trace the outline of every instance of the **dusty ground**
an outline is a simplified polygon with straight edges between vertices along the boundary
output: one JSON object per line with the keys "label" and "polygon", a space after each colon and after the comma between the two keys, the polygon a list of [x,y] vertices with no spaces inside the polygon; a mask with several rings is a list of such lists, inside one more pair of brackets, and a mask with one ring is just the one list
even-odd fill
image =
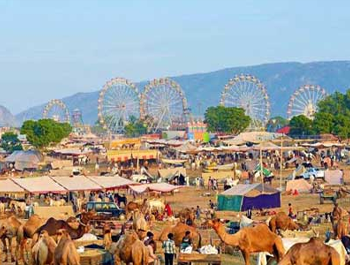
{"label": "dusty ground", "polygon": [[[217,192],[211,191],[209,196],[206,196],[209,190],[205,189],[200,189],[193,187],[187,187],[180,189],[178,194],[165,196],[165,200],[170,203],[175,212],[185,207],[195,207],[198,205],[202,209],[208,208],[209,199],[216,201]],[[320,212],[330,212],[333,206],[331,202],[327,202],[322,205],[319,202],[319,196],[316,194],[305,194],[296,196],[286,195],[282,194],[282,208],[275,211],[287,211],[288,207],[288,203],[292,203],[295,212],[304,210],[310,208],[315,207],[319,208]],[[239,265],[244,264],[243,258],[239,252],[235,252],[232,256],[227,254],[222,255],[223,264],[235,264]],[[201,231],[203,238],[204,244],[208,243],[211,238],[215,244],[219,244],[220,241],[214,231],[210,230],[203,230]],[[217,217],[231,220],[237,218],[237,213],[231,212],[217,212]],[[350,209],[350,197],[338,201],[340,205],[349,211]],[[330,228],[330,224],[325,224],[314,229],[320,233],[321,237],[327,229]],[[345,179],[346,183],[350,183],[350,172],[348,167],[343,166],[345,174]],[[165,224],[156,223],[153,228],[156,233],[160,231]],[[192,178],[200,175],[199,171],[194,172],[190,171],[189,174]],[[273,186],[278,187],[279,185],[279,179],[273,181]],[[287,171],[282,174],[286,177],[291,171]],[[252,256],[252,261],[255,259]],[[160,249],[159,245],[158,249]]]}

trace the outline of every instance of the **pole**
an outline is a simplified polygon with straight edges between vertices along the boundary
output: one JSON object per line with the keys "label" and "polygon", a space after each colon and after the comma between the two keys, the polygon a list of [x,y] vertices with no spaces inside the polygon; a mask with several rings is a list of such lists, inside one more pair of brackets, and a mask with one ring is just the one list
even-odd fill
{"label": "pole", "polygon": [[282,169],[283,165],[283,149],[282,151],[283,147],[283,136],[281,139],[281,144],[280,157],[281,161],[280,162],[280,192],[282,192],[282,175],[283,167]]}
{"label": "pole", "polygon": [[262,180],[262,190],[264,193],[264,179],[263,170],[262,155],[262,147],[260,142],[260,172]]}

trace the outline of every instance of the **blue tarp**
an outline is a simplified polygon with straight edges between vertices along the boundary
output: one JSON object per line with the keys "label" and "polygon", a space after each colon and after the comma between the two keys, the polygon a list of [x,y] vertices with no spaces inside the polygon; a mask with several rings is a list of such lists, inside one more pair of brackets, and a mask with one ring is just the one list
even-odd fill
{"label": "blue tarp", "polygon": [[262,209],[277,208],[281,207],[281,204],[280,193],[276,193],[274,194],[262,194],[255,197],[244,197],[241,209],[241,211],[246,211],[249,209]]}

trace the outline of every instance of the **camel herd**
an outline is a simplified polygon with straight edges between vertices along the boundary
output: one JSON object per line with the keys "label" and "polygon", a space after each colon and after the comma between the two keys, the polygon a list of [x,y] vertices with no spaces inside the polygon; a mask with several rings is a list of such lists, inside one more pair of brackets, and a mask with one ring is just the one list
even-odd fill
{"label": "camel herd", "polygon": [[[41,265],[48,264],[76,265],[80,264],[80,258],[73,240],[79,239],[90,230],[89,222],[94,218],[96,213],[92,212],[83,212],[80,216],[80,221],[72,217],[65,221],[52,218],[44,220],[37,215],[32,215],[24,224],[13,215],[1,221],[0,232],[0,238],[3,244],[3,251],[6,255],[8,261],[24,262],[26,264],[37,264]],[[303,228],[300,224],[295,223],[286,213],[279,212],[266,223],[254,223],[250,226],[241,228],[236,234],[229,234],[224,223],[217,219],[207,219],[201,226],[213,229],[224,244],[238,248],[241,252],[246,265],[250,265],[251,254],[264,252],[272,254],[279,265],[342,265],[340,255],[336,250],[325,244],[318,238],[312,238],[307,242],[294,244],[287,252],[281,237],[278,235],[279,231],[292,230]],[[111,229],[107,224],[104,228],[104,247],[113,254],[115,265],[124,263],[126,264],[143,265],[148,263],[150,257],[149,250],[144,244],[145,234],[153,228],[151,222],[145,218],[145,214],[150,208],[150,201],[144,200],[140,202],[129,202],[125,207],[128,220],[132,220],[131,230],[125,230],[126,222],[122,227],[121,232],[116,236],[112,236]],[[174,236],[175,246],[180,247],[183,238],[188,230],[194,250],[202,248],[202,236],[195,224],[195,216],[192,209],[185,208],[178,212],[173,219],[174,223],[170,223],[160,231],[155,239],[161,242],[165,241],[171,232]],[[158,199],[152,211],[165,210],[163,206]],[[13,240],[17,241],[14,256],[9,244]],[[72,223],[76,224],[73,229]]]}

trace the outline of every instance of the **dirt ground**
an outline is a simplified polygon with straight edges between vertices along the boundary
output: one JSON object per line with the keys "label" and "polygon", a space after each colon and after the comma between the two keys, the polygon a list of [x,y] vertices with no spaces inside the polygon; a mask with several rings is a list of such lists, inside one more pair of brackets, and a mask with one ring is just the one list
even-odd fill
{"label": "dirt ground", "polygon": [[[172,195],[168,195],[163,198],[169,203],[175,212],[186,207],[195,207],[198,205],[202,210],[210,208],[209,207],[208,203],[210,199],[216,203],[216,195],[222,191],[222,189],[217,192],[194,187],[184,187],[179,190],[179,192]],[[304,194],[295,196],[282,194],[282,205],[281,209],[274,209],[277,211],[287,211],[288,207],[288,203],[291,203],[295,212],[315,207],[318,208],[321,213],[331,211],[333,207],[332,203],[328,201],[321,205],[319,202],[319,194]],[[222,264],[235,264],[239,265],[244,264],[243,258],[240,253],[237,251],[230,254],[222,254]],[[213,230],[201,230],[204,244],[208,244],[211,240],[215,245],[219,245],[220,241]],[[225,211],[227,212],[217,212],[217,217],[220,218],[232,220],[237,218],[238,213]],[[350,195],[346,198],[338,200],[339,205],[349,211],[350,209]],[[331,228],[330,224],[325,224],[313,228],[323,236],[326,230]],[[345,174],[345,182],[350,184],[350,167],[341,166]],[[165,224],[155,223],[153,229],[155,234],[159,233]],[[200,171],[187,171],[191,178],[192,177],[200,176]],[[271,184],[275,187],[279,187],[279,180],[277,179]],[[282,176],[286,177],[291,171],[285,171]],[[254,264],[255,257],[253,255],[252,260],[252,264]],[[256,218],[255,214],[253,211],[253,217]],[[198,226],[202,222],[197,222]],[[157,249],[161,249],[160,245]],[[204,215],[202,217],[204,220]]]}

